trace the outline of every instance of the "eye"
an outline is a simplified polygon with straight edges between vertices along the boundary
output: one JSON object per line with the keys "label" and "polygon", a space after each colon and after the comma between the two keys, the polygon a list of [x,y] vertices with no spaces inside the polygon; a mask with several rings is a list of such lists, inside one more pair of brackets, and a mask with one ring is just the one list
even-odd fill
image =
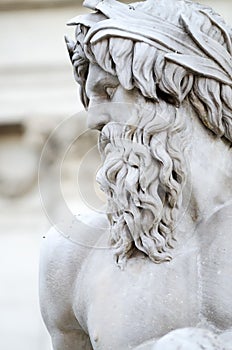
{"label": "eye", "polygon": [[109,98],[110,99],[112,99],[116,90],[116,87],[107,86],[106,88],[105,86],[105,91],[107,95]]}

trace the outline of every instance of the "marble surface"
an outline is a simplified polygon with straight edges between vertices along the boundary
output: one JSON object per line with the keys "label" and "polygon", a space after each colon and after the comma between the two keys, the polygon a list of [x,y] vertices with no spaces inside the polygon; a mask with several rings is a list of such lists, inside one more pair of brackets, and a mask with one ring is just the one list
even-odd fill
{"label": "marble surface", "polygon": [[232,186],[231,177],[232,107],[231,28],[211,9],[189,1],[148,0],[140,3],[127,5],[113,0],[86,0],[83,5],[98,12],[72,19],[68,24],[77,28],[75,41],[66,39],[76,81],[81,85],[80,98],[88,112],[87,121],[89,129],[100,130],[99,143],[102,165],[96,175],[96,179],[107,198],[107,207],[86,216],[68,215],[55,224],[46,237],[42,249],[40,275],[41,311],[51,336],[55,350],[65,348],[71,350],[78,346],[84,349],[131,349],[142,348],[158,350],[197,349],[230,349],[232,334],[231,272],[231,210]]}

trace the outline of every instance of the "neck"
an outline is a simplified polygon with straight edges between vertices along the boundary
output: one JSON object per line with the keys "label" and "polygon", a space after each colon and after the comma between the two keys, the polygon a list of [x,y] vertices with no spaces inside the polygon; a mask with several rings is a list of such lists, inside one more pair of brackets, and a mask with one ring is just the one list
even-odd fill
{"label": "neck", "polygon": [[204,127],[199,119],[196,115],[192,115],[191,118],[193,127],[192,134],[190,157],[189,161],[190,165],[190,175],[184,190],[184,206],[187,207],[187,201],[189,201],[188,210],[191,217],[197,222],[205,220],[217,210],[227,204],[232,199],[232,191],[231,176],[232,168],[231,145],[227,142],[216,136],[210,131]]}

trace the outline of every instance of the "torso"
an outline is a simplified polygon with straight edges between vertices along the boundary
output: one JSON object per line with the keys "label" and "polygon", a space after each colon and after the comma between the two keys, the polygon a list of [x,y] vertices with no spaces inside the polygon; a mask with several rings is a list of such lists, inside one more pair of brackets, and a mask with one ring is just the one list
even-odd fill
{"label": "torso", "polygon": [[232,329],[232,217],[232,205],[228,205],[219,210],[209,219],[207,223],[198,229],[199,240],[199,244],[201,251],[200,268],[201,266],[199,281],[202,281],[201,285],[202,293],[202,316],[211,324],[218,329],[224,331],[222,330]]}
{"label": "torso", "polygon": [[[232,261],[231,254],[232,250],[231,227],[231,206],[227,206],[213,214],[208,221],[199,225],[190,239],[183,244],[181,249],[174,249],[174,259],[169,263],[155,264],[139,253],[129,259],[124,270],[120,270],[113,261],[113,253],[110,248],[106,249],[109,233],[105,230],[93,230],[94,224],[83,225],[79,223],[78,230],[75,226],[73,230],[80,239],[78,231],[82,230],[80,238],[95,241],[95,237],[101,237],[94,248],[73,243],[56,233],[51,235],[46,244],[43,258],[45,269],[43,273],[46,283],[42,289],[46,294],[43,298],[45,310],[55,315],[54,323],[59,320],[59,329],[75,329],[79,322],[82,329],[89,335],[94,349],[106,350],[131,349],[151,339],[160,337],[174,329],[185,327],[196,327],[211,328],[221,331],[232,329]],[[49,317],[46,322],[53,324]],[[55,280],[59,286],[54,288]],[[47,280],[48,273],[51,278]]]}
{"label": "torso", "polygon": [[[190,240],[184,250],[178,251],[171,263],[154,264],[140,254],[131,258],[128,262],[125,269],[121,270],[117,267],[112,258],[112,251],[108,249],[93,249],[83,265],[76,282],[74,309],[77,318],[81,325],[89,334],[94,349],[130,349],[152,338],[160,337],[174,329],[185,327],[205,326],[206,322],[209,326],[224,330],[232,327],[232,304],[231,300],[232,280],[232,267],[230,254],[232,250],[232,241],[230,237],[231,230],[228,226],[229,220],[225,220],[225,214],[231,213],[228,207],[225,212],[216,214],[215,220],[211,220],[209,224],[205,224],[198,229],[198,244]],[[100,246],[106,246],[108,233],[106,233],[96,245]],[[220,223],[220,230],[215,230],[215,223]],[[209,233],[204,235],[204,241],[201,233],[207,229]]]}
{"label": "torso", "polygon": [[81,272],[77,280],[75,307],[75,312],[79,321],[85,330],[89,333],[94,349],[128,349],[154,337],[159,337],[174,329],[198,325],[199,319],[200,305],[198,283],[198,272],[197,255],[195,250],[189,249],[188,253],[183,253],[169,263],[157,265],[140,255],[130,258],[124,270],[120,270],[112,260],[112,252],[108,250],[93,250],[84,264]]}

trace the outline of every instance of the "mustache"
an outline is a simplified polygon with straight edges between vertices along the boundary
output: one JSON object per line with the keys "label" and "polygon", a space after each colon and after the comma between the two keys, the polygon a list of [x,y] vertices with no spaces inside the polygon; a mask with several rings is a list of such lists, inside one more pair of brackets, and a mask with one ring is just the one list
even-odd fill
{"label": "mustache", "polygon": [[145,192],[149,181],[153,181],[158,175],[158,163],[155,171],[151,169],[150,164],[155,161],[150,151],[150,147],[142,142],[143,136],[142,130],[140,130],[130,126],[117,123],[109,123],[102,131],[99,140],[99,148],[100,152],[103,157],[104,164],[100,170],[100,172],[97,176],[97,181],[99,182],[100,173],[104,172],[106,180],[108,180],[111,185],[115,184],[117,177],[117,181],[124,179],[125,182],[134,195],[136,202],[136,193],[132,190],[136,183],[137,183],[141,192]]}
{"label": "mustache", "polygon": [[[128,116],[128,123],[118,122],[108,122],[101,130],[99,138],[99,150],[101,154],[104,153],[105,146],[109,143],[114,143],[114,139],[115,140],[119,141],[120,139],[124,140],[126,139],[133,142],[145,145],[150,147],[150,141],[152,136],[156,134],[160,136],[161,133],[167,131],[172,123],[173,115],[173,111],[175,107],[168,105],[164,101],[160,101],[157,105],[150,102],[146,102],[145,108],[144,105],[142,109],[138,106],[136,106],[136,112],[135,116]],[[141,97],[142,102],[145,102],[144,98]]]}

